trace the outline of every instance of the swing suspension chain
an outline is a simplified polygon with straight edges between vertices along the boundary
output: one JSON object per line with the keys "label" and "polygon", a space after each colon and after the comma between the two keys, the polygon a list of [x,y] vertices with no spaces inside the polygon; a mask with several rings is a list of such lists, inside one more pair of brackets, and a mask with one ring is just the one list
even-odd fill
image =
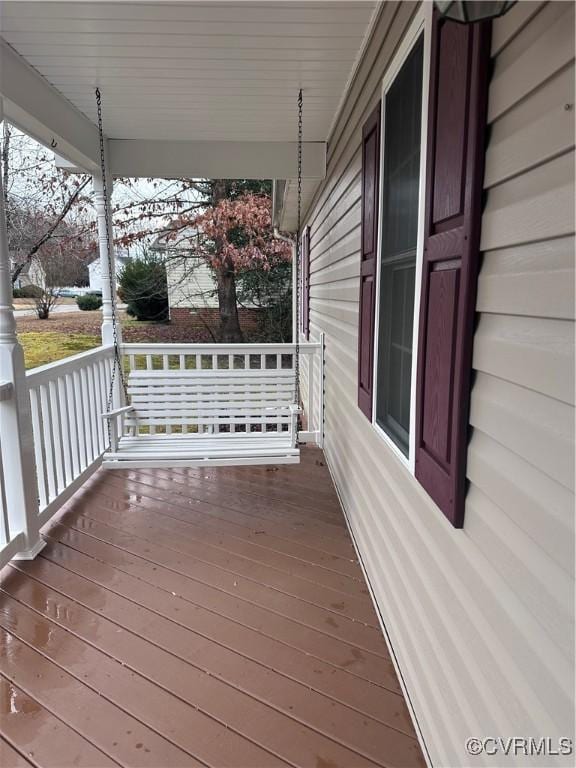
{"label": "swing suspension chain", "polygon": [[[128,392],[123,370],[118,337],[118,322],[115,291],[115,284],[112,266],[110,230],[110,217],[102,115],[102,103],[100,90],[96,87],[95,92],[96,98],[100,151],[100,160],[104,199],[104,206],[106,233],[106,244],[108,256],[108,274],[111,298],[111,310],[114,353],[114,360],[108,397],[108,410],[112,408],[115,383],[117,371],[126,402],[128,401]],[[300,405],[300,344],[299,340],[300,322],[300,288],[301,222],[302,175],[303,110],[303,101],[302,88],[298,95],[298,133],[297,156],[297,227],[295,263],[296,279],[296,305],[295,318],[296,322],[295,357],[294,363],[295,377],[295,404]],[[108,420],[108,440],[111,445],[111,426]],[[295,448],[298,443],[298,429],[296,429],[295,438]]]}
{"label": "swing suspension chain", "polygon": [[[295,257],[296,285],[295,332],[296,336],[295,343],[295,358],[294,362],[295,374],[295,401],[296,405],[300,405],[300,345],[299,341],[300,331],[300,303],[301,297],[300,274],[301,242],[301,208],[302,186],[302,151],[303,129],[303,96],[301,88],[298,95],[298,133],[297,156],[297,227]],[[298,441],[298,429],[296,429],[295,440],[295,447],[297,447]]]}
{"label": "swing suspension chain", "polygon": [[[118,332],[118,321],[115,290],[115,282],[112,263],[113,259],[110,234],[111,225],[110,216],[110,200],[108,194],[108,188],[105,157],[105,149],[103,129],[101,92],[97,86],[95,93],[97,110],[100,156],[100,165],[103,187],[106,236],[106,245],[108,256],[108,277],[110,289],[112,327],[113,335],[114,357],[107,403],[108,410],[112,410],[116,377],[117,373],[124,394],[125,402],[128,402],[128,392],[123,370],[123,366],[120,351]],[[111,445],[111,422],[107,419],[108,439],[109,445]]]}

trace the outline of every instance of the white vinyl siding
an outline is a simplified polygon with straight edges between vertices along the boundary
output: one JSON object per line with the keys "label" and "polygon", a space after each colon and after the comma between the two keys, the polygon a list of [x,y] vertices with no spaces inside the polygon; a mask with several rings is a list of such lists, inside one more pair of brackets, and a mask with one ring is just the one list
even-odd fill
{"label": "white vinyl siding", "polygon": [[574,411],[573,406],[574,256],[573,138],[574,134],[574,11],[572,3],[520,3],[493,25],[494,74],[489,97],[490,138],[486,160],[486,202],[482,232],[482,262],[478,290],[468,474],[469,485],[463,531],[454,530],[403,464],[384,443],[356,405],[360,243],[361,127],[379,100],[381,81],[418,5],[388,2],[384,6],[329,143],[327,176],[305,218],[311,229],[311,338],[326,333],[325,450],[432,762],[437,766],[570,765],[574,758],[469,757],[463,747],[468,736],[573,736]]}
{"label": "white vinyl siding", "polygon": [[[218,308],[219,305],[216,280],[213,272],[208,264],[196,258],[180,256],[176,257],[169,257],[166,263],[168,294],[169,308],[178,308],[200,309],[205,308]],[[250,303],[246,303],[242,306],[250,309],[255,307]]]}
{"label": "white vinyl siding", "polygon": [[196,259],[181,257],[169,257],[166,262],[169,308],[218,308],[218,297],[216,291],[216,283],[212,272],[208,265]]}

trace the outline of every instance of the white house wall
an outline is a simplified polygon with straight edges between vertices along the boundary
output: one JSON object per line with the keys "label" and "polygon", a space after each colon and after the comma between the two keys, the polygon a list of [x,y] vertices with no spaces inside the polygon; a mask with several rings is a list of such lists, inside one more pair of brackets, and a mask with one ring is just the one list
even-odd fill
{"label": "white house wall", "polygon": [[[463,530],[454,530],[403,464],[396,458],[357,407],[357,368],[360,237],[361,127],[380,97],[382,76],[417,7],[411,3],[386,3],[329,144],[327,175],[306,218],[311,227],[311,336],[326,333],[325,450],[432,762],[439,766],[531,764],[529,758],[471,757],[464,750],[468,736],[573,736],[573,511],[573,395],[574,265],[573,261],[574,11],[572,3],[520,3],[493,25],[494,72],[489,99],[490,130],[485,183],[487,195],[482,234],[483,259],[479,282],[468,469],[469,489]],[[546,764],[541,756],[532,765]]]}
{"label": "white house wall", "polygon": [[[176,258],[170,256],[166,263],[169,308],[218,308],[219,304],[218,299],[216,281],[210,268],[205,262],[195,263],[193,259],[180,256]],[[249,309],[258,308],[249,302],[242,306]]]}
{"label": "white house wall", "polygon": [[197,263],[193,264],[191,259],[180,258],[169,258],[166,263],[169,304],[170,308],[213,308],[218,307],[218,298],[215,292],[216,285],[209,267],[204,263]]}

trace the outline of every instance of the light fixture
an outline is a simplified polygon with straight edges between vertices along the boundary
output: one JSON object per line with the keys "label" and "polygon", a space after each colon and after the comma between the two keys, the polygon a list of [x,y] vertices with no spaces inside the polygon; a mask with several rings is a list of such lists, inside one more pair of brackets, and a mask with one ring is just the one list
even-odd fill
{"label": "light fixture", "polygon": [[516,2],[516,0],[435,0],[436,7],[441,15],[449,19],[463,23],[471,23],[498,17],[504,15]]}

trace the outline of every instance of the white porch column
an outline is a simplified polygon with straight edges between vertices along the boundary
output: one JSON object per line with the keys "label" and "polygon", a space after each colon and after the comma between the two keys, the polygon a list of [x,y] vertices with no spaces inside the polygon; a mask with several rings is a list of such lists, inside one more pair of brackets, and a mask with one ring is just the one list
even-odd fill
{"label": "white porch column", "polygon": [[[105,198],[103,181],[100,174],[93,176],[93,185],[97,218],[99,250],[102,280],[102,298],[103,302],[102,313],[103,320],[101,330],[102,344],[107,346],[113,344],[113,302],[116,302],[116,270],[113,240],[111,205],[110,206],[113,182],[111,177],[107,176],[107,183],[108,199]],[[106,228],[106,206],[108,206],[109,216],[109,230],[110,252],[108,248],[108,244]],[[118,340],[121,341],[121,330],[117,323]],[[112,291],[110,283],[110,273],[112,277]]]}
{"label": "white porch column", "polygon": [[[24,545],[17,557],[19,559],[33,559],[44,546],[44,541],[40,538],[38,520],[39,509],[30,402],[25,370],[23,350],[17,339],[15,319],[12,302],[12,287],[2,177],[0,172],[0,380],[11,383],[12,392],[10,397],[0,402],[0,444],[2,455],[8,522],[11,540],[21,531],[25,537]],[[0,96],[0,125],[3,120],[3,102]]]}

